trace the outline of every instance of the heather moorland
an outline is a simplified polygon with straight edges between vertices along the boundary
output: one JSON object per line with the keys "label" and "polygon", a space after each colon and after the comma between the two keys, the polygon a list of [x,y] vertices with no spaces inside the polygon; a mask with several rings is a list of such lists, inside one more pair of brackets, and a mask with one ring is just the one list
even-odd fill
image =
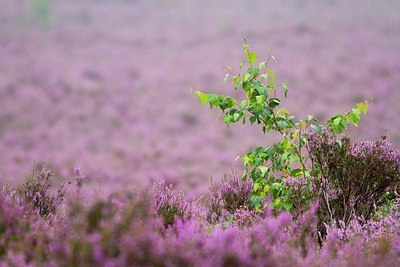
{"label": "heather moorland", "polygon": [[0,266],[361,266],[394,266],[400,263],[399,183],[400,169],[399,99],[400,95],[400,4],[395,1],[239,1],[122,0],[50,1],[46,0],[18,1],[0,1]]}

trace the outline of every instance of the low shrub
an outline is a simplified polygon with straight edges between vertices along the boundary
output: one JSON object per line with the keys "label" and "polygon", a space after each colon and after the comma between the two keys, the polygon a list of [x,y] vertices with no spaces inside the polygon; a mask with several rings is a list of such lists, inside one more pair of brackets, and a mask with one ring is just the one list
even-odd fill
{"label": "low shrub", "polygon": [[207,213],[207,219],[209,223],[214,223],[218,222],[222,215],[226,213],[233,215],[239,209],[243,211],[251,209],[251,197],[253,190],[253,185],[251,181],[243,181],[235,175],[229,178],[225,177],[220,182],[216,183],[212,183],[209,189],[210,191]]}
{"label": "low shrub", "polygon": [[22,187],[19,191],[25,203],[30,203],[39,214],[45,218],[47,218],[55,214],[58,207],[64,199],[66,194],[66,190],[63,183],[58,189],[56,194],[52,194],[51,189],[53,174],[50,169],[46,169],[43,165],[40,170],[36,170],[36,165],[35,165],[30,175],[26,178],[24,183]]}
{"label": "low shrub", "polygon": [[350,138],[343,135],[337,136],[325,130],[321,133],[313,131],[308,134],[308,149],[310,158],[312,162],[314,178],[313,183],[320,207],[318,212],[320,221],[320,228],[323,228],[323,223],[337,222],[342,221],[346,225],[355,217],[362,217],[366,220],[369,220],[380,206],[388,204],[397,194],[396,190],[400,180],[400,150],[393,148],[390,142],[383,139],[379,139],[372,141],[366,141],[352,142]]}
{"label": "low shrub", "polygon": [[192,216],[193,211],[190,203],[186,201],[183,191],[176,189],[174,189],[172,185],[166,186],[163,180],[155,184],[154,191],[154,197],[156,213],[162,217],[166,227],[173,224],[176,220],[176,218],[180,218],[182,220],[189,220]]}

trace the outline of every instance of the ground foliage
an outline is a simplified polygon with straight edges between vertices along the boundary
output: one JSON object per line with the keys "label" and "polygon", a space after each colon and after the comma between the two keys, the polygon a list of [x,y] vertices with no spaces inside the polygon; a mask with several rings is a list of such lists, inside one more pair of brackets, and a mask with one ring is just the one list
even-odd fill
{"label": "ground foliage", "polygon": [[[3,184],[0,194],[0,266],[26,266],[30,265],[45,266],[395,266],[400,260],[400,214],[395,208],[383,216],[367,220],[361,217],[355,217],[346,224],[342,221],[327,225],[325,236],[321,243],[318,242],[318,205],[312,205],[310,209],[295,217],[285,211],[276,213],[270,207],[261,212],[254,211],[237,197],[248,197],[249,193],[248,184],[235,177],[213,185],[207,201],[186,201],[182,191],[163,182],[156,183],[153,188],[139,192],[124,191],[111,193],[108,197],[98,196],[88,201],[79,187],[70,185],[62,202],[53,202],[52,213],[48,214],[41,212],[49,204],[42,202],[33,203],[23,194],[35,189],[25,184],[19,191]],[[47,168],[37,170],[32,177],[44,179],[50,172]],[[210,223],[209,217],[210,211],[219,211]]]}

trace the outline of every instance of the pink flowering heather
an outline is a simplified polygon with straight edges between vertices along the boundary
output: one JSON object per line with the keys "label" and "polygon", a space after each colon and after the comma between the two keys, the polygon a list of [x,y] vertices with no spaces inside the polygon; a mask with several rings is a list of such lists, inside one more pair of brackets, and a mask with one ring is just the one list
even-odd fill
{"label": "pink flowering heather", "polygon": [[210,196],[208,201],[208,205],[207,220],[210,222],[217,222],[223,214],[229,214],[233,215],[236,211],[236,210],[241,209],[244,213],[244,210],[249,210],[251,207],[251,196],[253,188],[252,182],[247,180],[243,181],[235,175],[229,178],[225,177],[223,180],[218,183],[212,184],[210,188]]}
{"label": "pink flowering heather", "polygon": [[178,217],[184,220],[190,219],[192,216],[192,208],[190,203],[185,200],[184,195],[182,190],[174,189],[172,185],[166,186],[165,185],[163,180],[155,184],[155,193],[154,191],[156,213],[163,217],[165,226],[172,225],[177,217]]}
{"label": "pink flowering heather", "polygon": [[323,130],[322,135],[312,131],[308,136],[308,149],[314,170],[314,174],[321,175],[314,178],[314,182],[315,192],[318,197],[320,206],[319,212],[320,222],[320,228],[324,229],[323,222],[341,221],[347,225],[354,217],[362,217],[368,220],[375,214],[377,210],[388,205],[398,196],[397,190],[400,180],[400,150],[393,148],[391,143],[383,139],[379,139],[372,141],[363,141],[355,142],[351,141],[349,137],[343,136],[335,136]]}
{"label": "pink flowering heather", "polygon": [[[333,224],[327,227],[326,237],[320,245],[317,241],[316,222],[317,205],[295,218],[285,212],[277,214],[269,209],[255,217],[254,211],[239,208],[233,213],[234,223],[209,224],[204,216],[189,216],[188,208],[203,204],[186,202],[182,191],[176,191],[160,182],[153,189],[140,192],[118,192],[105,199],[98,198],[89,203],[83,204],[80,199],[66,195],[65,212],[51,217],[43,217],[33,210],[33,206],[9,186],[3,188],[0,193],[0,266],[185,266],[377,266],[395,266],[400,260],[399,216],[397,212],[388,215],[380,220],[367,222],[351,221],[347,228]],[[158,212],[164,210],[177,211],[173,221],[166,225],[165,213]],[[164,207],[176,207],[171,210]],[[179,217],[179,212],[185,215]]]}

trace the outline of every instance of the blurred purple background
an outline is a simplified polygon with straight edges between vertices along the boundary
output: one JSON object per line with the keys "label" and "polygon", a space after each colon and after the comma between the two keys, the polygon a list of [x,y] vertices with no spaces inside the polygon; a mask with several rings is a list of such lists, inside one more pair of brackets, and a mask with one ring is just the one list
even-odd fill
{"label": "blurred purple background", "polygon": [[160,179],[202,192],[210,185],[210,177],[217,181],[226,173],[241,172],[241,162],[234,159],[256,146],[271,143],[273,139],[263,135],[260,129],[239,125],[226,129],[220,113],[201,106],[190,87],[229,94],[229,84],[223,84],[225,71],[219,67],[226,64],[236,68],[242,60],[242,37],[246,38],[252,49],[264,57],[270,47],[278,62],[270,65],[276,71],[278,79],[287,83],[290,91],[285,105],[299,117],[314,113],[322,122],[331,115],[347,111],[357,102],[370,97],[374,99],[368,115],[352,133],[360,138],[378,137],[388,130],[389,140],[400,146],[400,74],[400,1],[292,0],[288,1],[168,0],[128,0],[0,1],[0,180],[19,183],[24,176],[30,172],[33,162],[44,162],[62,178],[72,177],[73,167],[79,166],[85,171],[93,186],[116,187],[138,185]]}

